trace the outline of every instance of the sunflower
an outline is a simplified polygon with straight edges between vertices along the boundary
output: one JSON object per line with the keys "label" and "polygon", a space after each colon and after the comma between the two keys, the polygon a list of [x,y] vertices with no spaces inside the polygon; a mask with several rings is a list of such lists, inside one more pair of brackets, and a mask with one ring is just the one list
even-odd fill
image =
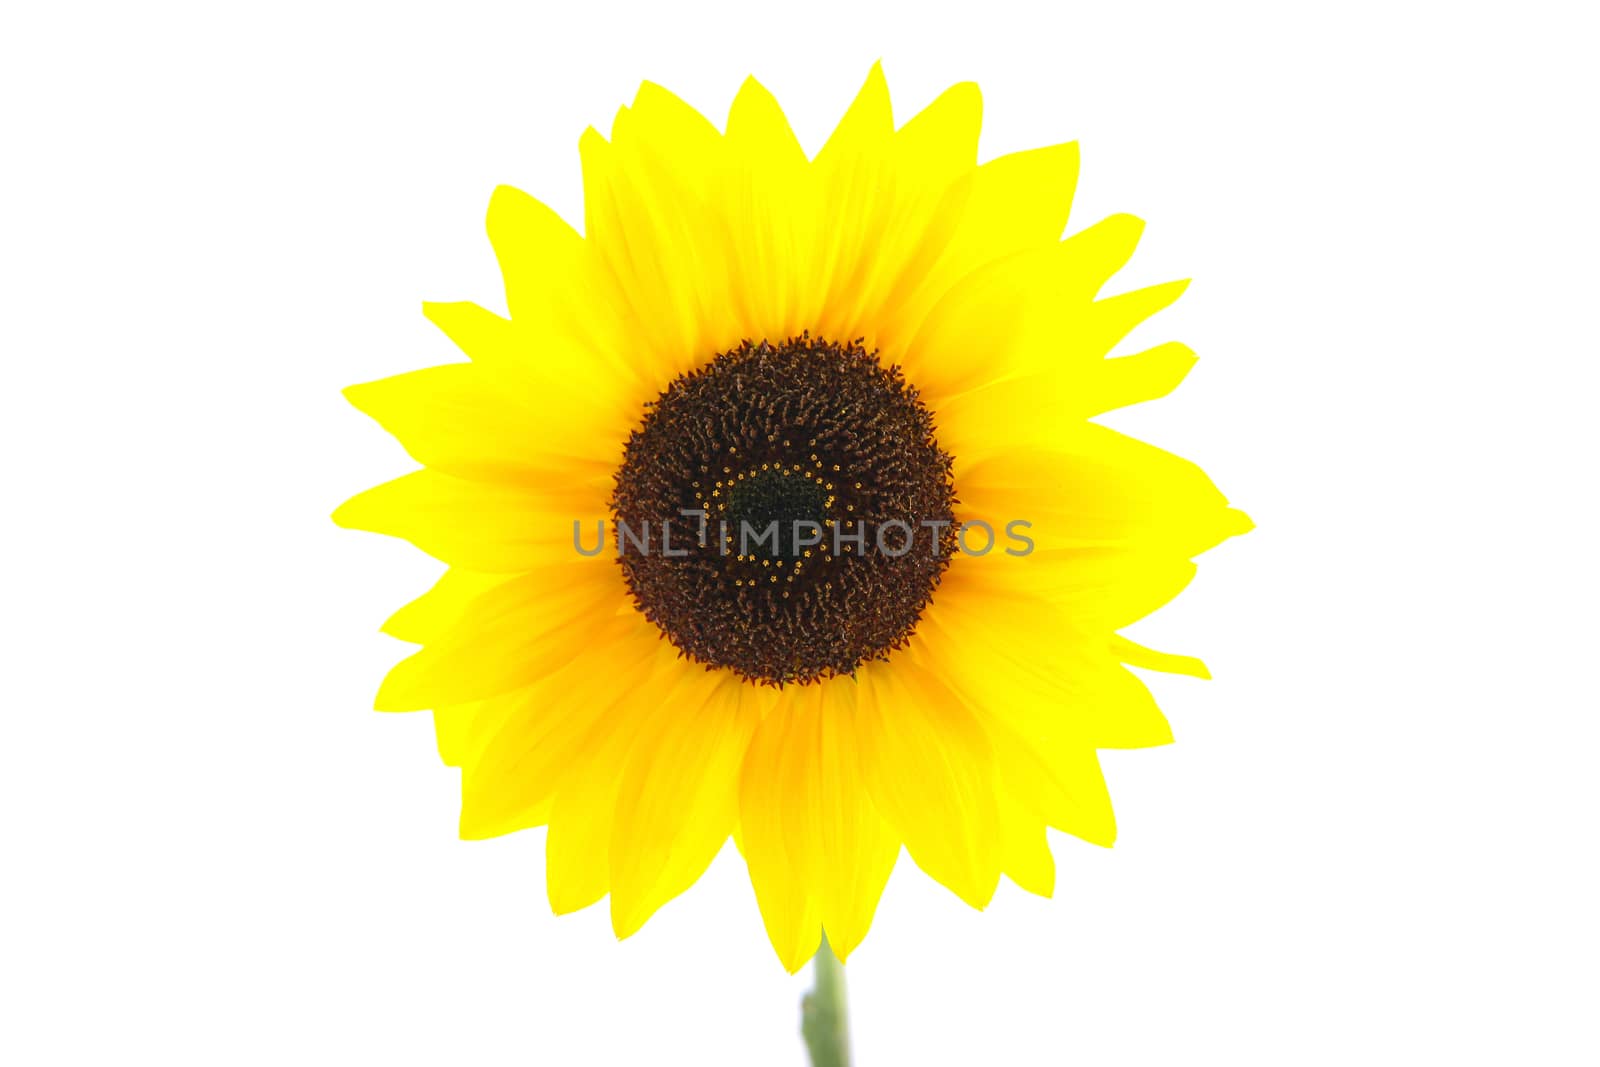
{"label": "sunflower", "polygon": [[823,148],[808,159],[773,97],[752,78],[734,99],[724,133],[669,92],[646,82],[605,139],[591,128],[580,138],[585,214],[582,235],[537,200],[505,186],[492,195],[486,227],[505,280],[508,317],[469,303],[428,303],[424,312],[470,359],[350,388],[348,398],[398,438],[423,468],[354,497],[334,514],[340,525],[401,537],[449,565],[437,585],[391,617],[384,631],[422,648],[391,670],[376,697],[380,711],[432,710],[443,760],[462,769],[461,836],[475,840],[546,825],[547,895],[557,914],[609,899],[615,933],[625,938],[697,879],[732,836],[744,857],[767,933],[784,967],[795,972],[826,939],[841,960],[863,940],[902,846],[917,866],[975,908],[987,905],[1001,876],[1045,896],[1055,883],[1047,826],[1108,847],[1116,829],[1096,750],[1163,745],[1172,734],[1132,666],[1205,677],[1198,660],[1145,649],[1117,632],[1174,597],[1194,575],[1193,557],[1251,525],[1194,465],[1092,422],[1095,415],[1172,391],[1195,359],[1180,343],[1107,359],[1132,328],[1179,297],[1183,281],[1100,299],[1099,291],[1132,254],[1143,223],[1119,214],[1062,241],[1079,162],[1071,143],[975,162],[981,107],[977,86],[958,84],[897,130],[878,66]]}

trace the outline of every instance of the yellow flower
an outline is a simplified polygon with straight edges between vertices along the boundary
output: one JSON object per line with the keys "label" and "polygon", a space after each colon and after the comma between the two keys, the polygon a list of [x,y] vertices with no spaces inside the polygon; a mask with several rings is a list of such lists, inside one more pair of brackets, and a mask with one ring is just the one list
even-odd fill
{"label": "yellow flower", "polygon": [[[509,319],[469,303],[427,304],[424,311],[471,359],[350,388],[349,399],[395,435],[424,468],[352,498],[334,516],[341,525],[402,537],[450,565],[437,586],[390,618],[385,631],[423,648],[392,670],[376,698],[380,710],[433,710],[442,757],[462,770],[461,836],[478,839],[547,824],[547,894],[559,914],[609,898],[614,930],[624,938],[698,878],[731,835],[743,852],[768,934],[785,968],[798,970],[826,936],[841,959],[862,941],[899,851],[974,907],[986,906],[1002,874],[1039,895],[1054,889],[1046,826],[1107,846],[1116,830],[1095,750],[1165,744],[1172,735],[1145,687],[1124,665],[1205,676],[1198,660],[1150,651],[1117,634],[1185,586],[1197,554],[1250,527],[1194,465],[1090,422],[1099,413],[1169,393],[1195,358],[1179,343],[1106,359],[1131,328],[1179,297],[1182,282],[1096,299],[1135,248],[1142,222],[1117,215],[1061,241],[1079,164],[1072,144],[975,163],[981,104],[976,85],[957,85],[897,131],[878,67],[816,158],[807,160],[773,97],[749,79],[734,100],[725,133],[662,88],[646,83],[605,139],[591,129],[580,140],[586,214],[583,237],[527,194],[500,187],[489,204],[488,232],[505,278]],[[734,544],[732,537],[782,519],[772,540]]]}

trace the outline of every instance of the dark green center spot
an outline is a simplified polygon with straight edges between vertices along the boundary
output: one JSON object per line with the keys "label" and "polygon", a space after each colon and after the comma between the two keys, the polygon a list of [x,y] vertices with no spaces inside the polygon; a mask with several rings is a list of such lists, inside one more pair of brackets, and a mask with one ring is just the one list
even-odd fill
{"label": "dark green center spot", "polygon": [[[814,524],[800,529],[801,538],[808,543],[816,543],[816,535],[808,530],[822,530],[826,517],[826,492],[821,484],[785,469],[763,471],[735,482],[729,493],[728,514],[730,527],[736,538],[743,535],[746,523],[749,529],[745,542],[758,557],[794,559],[801,554],[795,536],[795,522]],[[775,552],[773,538],[767,535],[772,523],[777,523]]]}

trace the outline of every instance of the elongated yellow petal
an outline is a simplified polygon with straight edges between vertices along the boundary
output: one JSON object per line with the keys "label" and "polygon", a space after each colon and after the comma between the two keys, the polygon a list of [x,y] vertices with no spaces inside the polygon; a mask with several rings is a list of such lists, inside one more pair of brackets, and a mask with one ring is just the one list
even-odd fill
{"label": "elongated yellow petal", "polygon": [[887,85],[880,62],[875,62],[869,71],[867,78],[851,105],[816,157],[815,162],[820,168],[843,166],[845,160],[851,157],[871,156],[886,147],[894,132],[892,110]]}
{"label": "elongated yellow petal", "polygon": [[742,684],[730,673],[689,669],[681,685],[664,697],[652,718],[643,726],[621,777],[611,832],[610,860],[611,910],[614,931],[620,939],[635,932],[658,908],[694,883],[726,842],[738,817],[738,772],[759,713],[753,699],[743,699]]}
{"label": "elongated yellow petal", "polygon": [[1152,670],[1186,675],[1202,679],[1210,679],[1210,672],[1202,661],[1194,657],[1165,653],[1150,649],[1122,636],[1114,636],[1111,641],[1112,653],[1125,663]]}
{"label": "elongated yellow petal", "polygon": [[1196,361],[1194,353],[1186,346],[1173,341],[1136,354],[1108,360],[1099,368],[1100,372],[1085,414],[1092,415],[1165,396],[1180,384]]}
{"label": "elongated yellow petal", "polygon": [[600,561],[588,560],[575,563],[548,565],[506,582],[475,598],[442,635],[392,669],[376,697],[378,709],[390,711],[416,710],[480,699],[534,683],[556,666],[570,661],[572,650],[613,619],[622,590],[620,574]]}
{"label": "elongated yellow petal", "polygon": [[853,678],[837,678],[818,686],[817,709],[813,720],[817,734],[812,765],[815,833],[805,838],[816,853],[818,861],[808,865],[830,948],[844,962],[867,935],[881,895],[900,851],[900,842],[873,804],[861,768],[856,706],[860,688]]}
{"label": "elongated yellow petal", "polygon": [[560,320],[557,311],[560,295],[570,294],[575,279],[581,276],[585,254],[583,238],[551,209],[527,193],[509,186],[498,186],[492,194],[486,220],[486,228],[504,279],[508,306],[512,318],[530,325],[550,325]]}
{"label": "elongated yellow petal", "polygon": [[[1104,632],[1085,631],[1071,615],[1042,600],[1005,595],[963,596],[954,592],[941,597],[919,628],[919,634],[952,690],[983,715],[1003,723],[1024,738],[1054,737],[1095,748],[1138,748],[1170,743],[1170,727],[1142,682],[1124,669],[1109,648]],[[1003,629],[992,624],[998,614],[1009,620]]]}
{"label": "elongated yellow petal", "polygon": [[979,167],[961,229],[947,251],[947,266],[964,271],[1029,248],[1046,247],[1060,240],[1067,223],[1078,177],[1080,159],[1078,145],[1073,142],[1001,156]]}
{"label": "elongated yellow petal", "polygon": [[448,627],[459,619],[469,604],[489,590],[510,580],[507,574],[488,574],[452,567],[429,590],[394,613],[381,628],[382,632],[411,643],[424,644],[437,639]]}
{"label": "elongated yellow petal", "polygon": [[1136,327],[1177,300],[1187,289],[1189,283],[1186,279],[1148,287],[1097,301],[1073,338],[1073,349],[1089,358],[1098,358],[1106,354]]}
{"label": "elongated yellow petal", "polygon": [[[673,659],[652,627],[639,616],[620,615],[610,620],[592,638],[567,651],[566,661],[505,701],[486,701],[475,725],[476,743],[456,750],[462,754],[462,836],[489,837],[522,828],[525,811],[580,774],[587,782],[591,763],[617,744],[625,754],[637,723],[635,692],[661,677]],[[615,779],[616,775],[607,770],[598,777]]]}
{"label": "elongated yellow petal", "polygon": [[807,161],[803,150],[775,97],[753,77],[747,77],[730,108],[726,134],[730,156],[749,160],[751,170],[760,170],[772,164],[793,169],[803,167]]}
{"label": "elongated yellow petal", "polygon": [[[933,307],[960,281],[980,269],[1018,253],[1048,250],[1058,242],[1067,219],[1078,170],[1077,144],[1067,144],[1000,157],[975,169],[971,176],[953,229],[948,233],[936,262],[918,276],[906,276],[909,290],[885,315],[875,335],[885,361],[904,363],[907,349]],[[950,181],[960,180],[959,172]]]}
{"label": "elongated yellow petal", "polygon": [[[987,383],[946,400],[939,408],[942,441],[948,441],[953,453],[974,461],[997,451],[1034,448],[1048,450],[1070,447],[1084,419],[1110,410],[1164,396],[1178,385],[1196,361],[1192,351],[1180,343],[1166,343],[1133,355],[1084,363],[1066,363]],[[1003,437],[991,432],[995,424],[1008,427]]]}
{"label": "elongated yellow petal", "polygon": [[997,807],[994,795],[992,754],[984,731],[960,701],[930,672],[904,655],[891,665],[873,663],[857,669],[862,688],[856,721],[863,777],[880,812],[905,842],[906,849],[918,866],[974,907],[983,908],[992,896],[1000,871]]}
{"label": "elongated yellow petal", "polygon": [[805,155],[776,100],[753,77],[745,81],[730,110],[727,127],[727,167],[713,178],[713,199],[720,205],[729,235],[730,308],[739,324],[739,337],[781,339],[796,336],[813,325],[815,294],[806,293],[804,280],[809,278],[819,222],[818,201]]}
{"label": "elongated yellow petal", "polygon": [[820,901],[811,888],[817,879],[811,868],[819,860],[812,850],[794,846],[805,832],[807,814],[813,802],[812,749],[806,744],[815,731],[810,719],[815,713],[809,695],[790,687],[757,730],[748,748],[740,778],[740,842],[767,934],[784,968],[794,974],[816,953],[822,935]]}
{"label": "elongated yellow petal", "polygon": [[1009,788],[1048,824],[1096,845],[1107,847],[1114,845],[1117,830],[1112,806],[1095,749],[1081,742],[1048,738],[1023,740],[1007,729],[991,725],[990,736],[997,768]]}
{"label": "elongated yellow petal", "polygon": [[996,790],[1000,816],[1002,869],[1004,874],[1025,891],[1044,897],[1052,896],[1055,884],[1056,870],[1054,860],[1049,847],[1044,819],[1014,794],[1012,787],[1007,786]]}
{"label": "elongated yellow petal", "polygon": [[597,471],[587,485],[576,484],[561,491],[545,486],[535,493],[526,487],[468,481],[424,469],[378,486],[352,498],[333,513],[334,521],[341,526],[401,537],[442,561],[477,571],[503,573],[523,571],[547,562],[552,552],[572,553],[573,516],[604,516],[608,491]]}
{"label": "elongated yellow petal", "polygon": [[963,221],[976,177],[975,159],[982,100],[975,84],[955,85],[894,134],[886,96],[880,94],[881,70],[875,68],[854,107],[818,158],[814,169],[822,201],[829,206],[816,279],[829,294],[812,330],[828,337],[863,337],[893,359],[925,308],[929,278]]}
{"label": "elongated yellow petal", "polygon": [[[378,421],[420,462],[442,472],[468,479],[537,485],[553,464],[548,435],[529,430],[539,419],[538,411],[517,403],[473,364],[454,364],[430,368],[348,388],[344,393],[352,404]],[[603,459],[612,447],[601,443],[594,452]]]}
{"label": "elongated yellow petal", "polygon": [[827,338],[861,336],[862,315],[870,303],[869,292],[886,277],[892,275],[917,237],[915,225],[890,229],[896,190],[889,176],[892,163],[893,118],[880,64],[874,65],[857,97],[812,164],[811,173],[827,215],[825,224],[816,228],[817,248],[809,262],[812,274],[805,282],[816,303],[810,314],[813,332]]}
{"label": "elongated yellow petal", "polygon": [[1066,551],[1040,552],[1020,560],[984,560],[963,566],[961,576],[947,576],[937,603],[942,607],[980,614],[997,609],[1015,613],[1019,621],[1026,619],[1034,633],[1051,636],[1060,647],[1068,634],[1079,640],[1049,658],[1062,661],[1062,670],[1077,669],[1076,649],[1092,649],[1096,657],[1105,655],[1104,641],[1111,634],[1162,607],[1184,589],[1196,573],[1196,564],[1171,552],[1108,550]]}
{"label": "elongated yellow petal", "polygon": [[820,917],[834,953],[844,961],[865,937],[901,845],[874,806],[861,772],[855,721],[858,684],[851,678],[837,678],[786,693],[763,721],[744,765],[744,839],[740,845],[751,865],[751,876],[778,954],[801,964],[796,944],[814,944],[809,923]]}
{"label": "elongated yellow petal", "polygon": [[436,744],[441,760],[447,766],[460,767],[479,743],[480,735],[476,728],[485,712],[486,705],[514,698],[515,694],[503,694],[497,698],[439,707],[433,710]]}
{"label": "elongated yellow petal", "polygon": [[[609,762],[625,757],[631,734],[620,728],[609,735],[580,773],[570,774],[556,795],[549,814],[549,827],[546,839],[546,879],[548,900],[555,915],[567,914],[599,902],[609,891],[609,843],[618,779],[614,773],[607,773]],[[618,720],[631,717],[626,708],[615,709]]]}
{"label": "elongated yellow petal", "polygon": [[1111,313],[1096,318],[1094,298],[1106,281],[1128,261],[1142,231],[1142,222],[1130,215],[1113,216],[1063,242],[1006,256],[966,275],[934,304],[901,354],[908,375],[926,390],[941,413],[941,434],[950,415],[950,400],[969,390],[1017,376],[1051,373],[1081,376],[1090,360],[1100,359],[1136,322],[1129,323],[1120,333],[1104,317],[1120,326],[1137,310],[1132,303],[1117,304]]}
{"label": "elongated yellow petal", "polygon": [[898,164],[929,185],[947,185],[975,166],[982,118],[982,98],[980,89],[975,83],[966,82],[951,86],[896,133],[894,141]]}
{"label": "elongated yellow petal", "polygon": [[727,241],[723,220],[710,198],[710,175],[720,169],[721,138],[704,120],[663,90],[646,87],[633,108],[618,111],[609,144],[591,130],[581,140],[589,240],[612,286],[613,303],[634,344],[633,360],[660,384],[738,342],[728,292]]}
{"label": "elongated yellow petal", "polygon": [[1012,448],[970,460],[957,456],[955,476],[968,511],[996,523],[1016,518],[1032,523],[1027,533],[1039,550],[1143,547],[1171,552],[1176,557],[1189,558],[1251,527],[1247,518],[1232,508],[1206,475],[1192,463],[1095,424],[1082,424],[1063,434],[1054,450]]}
{"label": "elongated yellow petal", "polygon": [[[512,411],[522,413],[517,432],[524,453],[547,456],[541,470],[566,457],[614,464],[621,458],[617,438],[636,416],[642,388],[562,332],[527,324],[527,319],[506,320],[470,302],[426,303],[423,311],[473,362],[473,366],[503,394]],[[426,395],[413,393],[403,398],[415,405],[438,403]],[[414,426],[419,420],[414,416],[405,425]],[[382,422],[384,415],[371,411]]]}

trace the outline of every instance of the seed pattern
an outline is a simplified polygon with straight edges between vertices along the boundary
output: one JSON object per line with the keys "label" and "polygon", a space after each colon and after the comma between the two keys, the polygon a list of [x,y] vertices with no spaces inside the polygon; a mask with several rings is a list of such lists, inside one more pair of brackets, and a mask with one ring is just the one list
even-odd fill
{"label": "seed pattern", "polygon": [[[954,536],[952,520],[955,501],[950,458],[936,443],[932,415],[897,366],[885,367],[858,342],[840,345],[802,335],[777,344],[748,342],[675,379],[650,405],[626,445],[611,501],[613,520],[633,531],[654,530],[650,551],[627,549],[618,558],[635,604],[684,655],[712,667],[725,667],[756,684],[803,684],[845,674],[906,644],[954,552]],[[876,551],[876,530],[894,520],[913,530],[912,549],[898,556]],[[780,523],[776,542],[740,538],[742,521],[760,534],[771,520]],[[794,519],[819,526],[820,542],[794,538]],[[673,553],[660,552],[662,521],[670,523]],[[899,552],[905,535],[896,529],[886,536],[891,552]]]}

